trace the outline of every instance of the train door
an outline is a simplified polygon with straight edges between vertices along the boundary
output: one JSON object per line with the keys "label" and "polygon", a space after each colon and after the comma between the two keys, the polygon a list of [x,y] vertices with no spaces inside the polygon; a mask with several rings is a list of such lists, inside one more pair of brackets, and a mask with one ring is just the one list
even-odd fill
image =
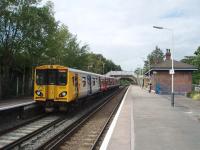
{"label": "train door", "polygon": [[55,98],[55,94],[56,80],[56,76],[57,70],[50,69],[52,70],[48,70],[47,77],[47,89],[46,90],[47,94],[45,95],[47,95],[47,99],[50,100],[54,100]]}
{"label": "train door", "polygon": [[77,99],[79,93],[78,80],[78,74],[75,74],[74,84],[75,86],[75,95]]}
{"label": "train door", "polygon": [[57,73],[57,81],[55,82],[57,82],[56,86],[57,84],[55,92],[56,93],[55,96],[56,100],[59,100],[61,97],[64,101],[64,99],[67,99],[67,81],[68,75],[67,70],[63,69],[59,69]]}
{"label": "train door", "polygon": [[87,76],[88,90],[88,95],[92,94],[92,89],[91,76],[89,75]]}
{"label": "train door", "polygon": [[99,79],[99,86],[100,92],[102,90],[102,86],[101,77],[99,77],[98,81]]}

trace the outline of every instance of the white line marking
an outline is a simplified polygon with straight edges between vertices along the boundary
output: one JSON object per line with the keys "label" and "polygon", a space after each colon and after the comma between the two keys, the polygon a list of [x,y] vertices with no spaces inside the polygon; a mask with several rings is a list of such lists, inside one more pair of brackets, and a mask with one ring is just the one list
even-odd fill
{"label": "white line marking", "polygon": [[130,88],[130,85],[127,91],[126,90],[125,96],[124,96],[119,108],[110,126],[107,132],[102,144],[100,148],[100,150],[106,150],[112,134],[114,129],[116,125],[116,123],[118,119],[120,113],[125,100],[128,92]]}
{"label": "white line marking", "polygon": [[184,113],[192,114],[194,112],[191,111],[189,111],[187,112]]}
{"label": "white line marking", "polygon": [[134,127],[134,123],[133,110],[133,104],[134,106],[133,100],[131,100],[132,104],[131,102],[131,150],[134,150],[135,148],[135,138]]}
{"label": "white line marking", "polygon": [[0,111],[10,109],[17,107],[19,107],[29,105],[35,103],[34,101],[30,102],[27,102],[19,104],[17,104],[6,106],[0,106]]}

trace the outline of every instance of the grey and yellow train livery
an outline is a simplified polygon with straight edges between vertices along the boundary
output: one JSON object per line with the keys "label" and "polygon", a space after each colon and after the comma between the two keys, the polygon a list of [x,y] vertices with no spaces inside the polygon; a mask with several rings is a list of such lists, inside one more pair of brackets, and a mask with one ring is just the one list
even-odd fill
{"label": "grey and yellow train livery", "polygon": [[[104,91],[110,87],[114,87],[119,86],[118,81],[114,78],[110,77],[106,77],[102,75],[97,74],[79,70],[66,67],[58,65],[42,65],[44,66],[40,66],[36,67],[35,71],[34,90],[34,100],[37,102],[45,104],[46,108],[51,108],[57,106],[61,109],[66,108],[67,108],[67,104],[81,98],[97,93],[101,91]],[[106,84],[106,81],[110,81],[110,82]]]}

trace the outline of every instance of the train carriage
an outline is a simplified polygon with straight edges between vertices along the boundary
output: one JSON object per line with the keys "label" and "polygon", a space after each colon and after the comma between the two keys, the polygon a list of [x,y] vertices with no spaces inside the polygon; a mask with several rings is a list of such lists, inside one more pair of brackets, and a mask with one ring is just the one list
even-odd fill
{"label": "train carriage", "polygon": [[56,106],[62,108],[66,107],[68,103],[73,102],[81,98],[83,98],[94,94],[99,92],[103,92],[113,87],[118,86],[117,82],[114,81],[117,79],[110,77],[106,77],[102,75],[70,68],[58,65],[42,65],[44,66],[40,66],[36,67],[35,71],[34,90],[34,100],[43,104],[45,104],[45,107],[48,108]]}

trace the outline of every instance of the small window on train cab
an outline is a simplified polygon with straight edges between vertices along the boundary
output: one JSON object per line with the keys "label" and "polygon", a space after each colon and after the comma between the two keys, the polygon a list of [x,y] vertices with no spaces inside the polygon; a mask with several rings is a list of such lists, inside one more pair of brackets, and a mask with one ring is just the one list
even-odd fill
{"label": "small window on train cab", "polygon": [[82,84],[84,88],[86,85],[86,77],[82,77]]}

